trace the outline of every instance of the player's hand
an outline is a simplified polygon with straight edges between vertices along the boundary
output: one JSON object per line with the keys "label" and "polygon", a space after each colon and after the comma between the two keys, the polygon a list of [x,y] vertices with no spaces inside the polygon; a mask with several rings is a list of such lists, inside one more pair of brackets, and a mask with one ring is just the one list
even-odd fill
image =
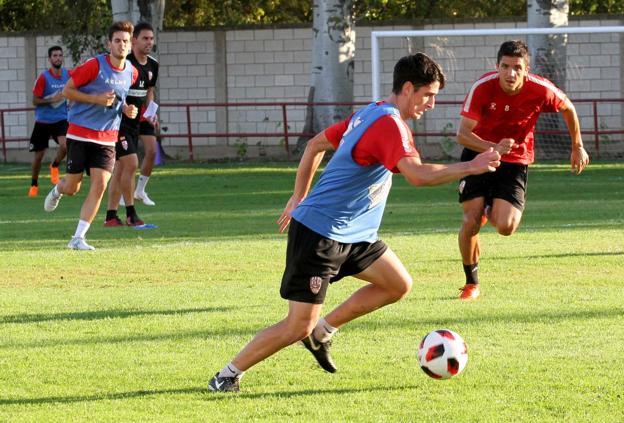
{"label": "player's hand", "polygon": [[50,100],[50,103],[56,103],[64,100],[64,95],[63,97],[62,91],[58,91]]}
{"label": "player's hand", "polygon": [[124,104],[123,108],[123,112],[128,118],[133,119],[137,116],[138,112],[138,108],[134,105],[130,105]]}
{"label": "player's hand", "polygon": [[292,211],[297,207],[301,200],[292,196],[287,203],[284,210],[276,222],[279,226],[279,233],[283,233],[290,223]]}
{"label": "player's hand", "polygon": [[154,129],[158,130],[159,126],[159,119],[157,114],[156,114],[148,121],[156,128]]}
{"label": "player's hand", "polygon": [[505,154],[509,153],[514,146],[515,142],[515,140],[511,138],[504,138],[499,141],[499,142],[494,148],[501,156]]}
{"label": "player's hand", "polygon": [[570,159],[571,163],[572,172],[575,172],[577,175],[581,173],[586,166],[588,165],[589,161],[589,157],[584,147],[579,147],[577,148],[573,148]]}
{"label": "player's hand", "polygon": [[496,152],[492,147],[487,150],[477,155],[474,159],[470,161],[470,174],[474,175],[489,172],[494,172],[500,164],[501,155],[497,150]]}
{"label": "player's hand", "polygon": [[111,92],[101,93],[103,94],[96,95],[96,103],[106,107],[109,107],[113,105],[116,98],[115,94],[112,90]]}

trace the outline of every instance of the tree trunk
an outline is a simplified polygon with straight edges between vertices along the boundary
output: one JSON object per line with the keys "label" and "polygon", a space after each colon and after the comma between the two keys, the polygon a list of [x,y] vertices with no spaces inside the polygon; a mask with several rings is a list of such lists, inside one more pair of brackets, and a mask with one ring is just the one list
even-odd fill
{"label": "tree trunk", "polygon": [[[567,34],[554,34],[552,35],[528,35],[528,43],[531,59],[531,72],[547,78],[565,92],[566,78],[566,56]],[[527,23],[529,28],[567,27],[568,23],[569,0],[527,0]],[[543,158],[561,158],[568,154],[564,146],[569,141],[567,135],[547,134],[539,134],[540,131],[565,131],[565,125],[560,115],[545,114],[540,117],[536,129],[536,153]]]}
{"label": "tree trunk", "polygon": [[[313,94],[313,102],[353,102],[353,81],[355,46],[355,34],[354,23],[352,14],[353,0],[314,0],[313,11],[313,53],[311,75],[311,86],[314,87]],[[312,119],[313,125],[312,131],[316,133],[336,122],[347,117],[352,111],[352,106],[319,106],[314,107]],[[307,140],[299,140],[297,150],[301,149]]]}
{"label": "tree trunk", "polygon": [[135,24],[141,21],[152,23],[156,31],[162,30],[164,16],[165,0],[111,0],[111,5],[113,16],[113,21],[128,20]]}

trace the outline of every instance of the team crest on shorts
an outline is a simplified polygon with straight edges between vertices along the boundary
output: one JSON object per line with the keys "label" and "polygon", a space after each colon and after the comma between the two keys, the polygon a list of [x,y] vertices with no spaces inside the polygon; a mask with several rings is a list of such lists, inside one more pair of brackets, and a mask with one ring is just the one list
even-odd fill
{"label": "team crest on shorts", "polygon": [[322,279],[323,278],[316,276],[310,278],[310,289],[312,293],[316,295],[320,291],[322,284]]}
{"label": "team crest on shorts", "polygon": [[125,138],[125,137],[120,139],[121,145],[124,150],[128,150],[128,143],[126,139]]}
{"label": "team crest on shorts", "polygon": [[466,182],[465,180],[461,180],[459,184],[459,185],[458,189],[460,194],[464,192],[463,191],[465,187]]}

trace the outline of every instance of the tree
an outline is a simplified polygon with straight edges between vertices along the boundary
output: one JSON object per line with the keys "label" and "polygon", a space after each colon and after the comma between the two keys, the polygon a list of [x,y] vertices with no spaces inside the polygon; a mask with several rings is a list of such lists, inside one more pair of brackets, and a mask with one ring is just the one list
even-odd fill
{"label": "tree", "polygon": [[107,31],[111,21],[110,11],[106,0],[64,0],[58,7],[57,12],[59,15],[58,21],[60,25],[63,44],[69,49],[73,62],[76,64],[80,62],[82,58],[91,56],[106,50],[106,39]]}
{"label": "tree", "polygon": [[[353,16],[353,0],[314,0],[313,13],[313,25],[312,30],[314,39],[313,46],[311,72],[311,84],[309,100],[316,102],[353,102],[353,83],[355,44],[355,34]],[[318,132],[334,123],[347,117],[351,112],[351,106],[332,106],[317,106],[306,110],[309,116],[305,121],[312,124],[311,128],[305,128],[304,132]],[[301,149],[304,140],[300,139],[297,148]]]}
{"label": "tree", "polygon": [[162,29],[165,7],[165,0],[111,0],[112,15],[114,21],[128,20],[134,23],[141,21],[148,22],[153,25],[156,31]]}
{"label": "tree", "polygon": [[[551,34],[549,35],[528,35],[528,44],[530,52],[532,72],[547,78],[560,88],[565,91],[566,73],[566,56],[567,34]],[[568,0],[527,0],[527,24],[529,28],[566,27],[568,23],[569,4]],[[566,137],[555,134],[543,134],[539,137],[542,142],[536,144],[542,157],[552,157],[548,150],[559,151],[558,147],[565,142]],[[559,131],[564,130],[564,124],[560,116],[554,118],[550,117],[548,123],[543,115],[539,120],[536,128],[537,132],[542,130]]]}

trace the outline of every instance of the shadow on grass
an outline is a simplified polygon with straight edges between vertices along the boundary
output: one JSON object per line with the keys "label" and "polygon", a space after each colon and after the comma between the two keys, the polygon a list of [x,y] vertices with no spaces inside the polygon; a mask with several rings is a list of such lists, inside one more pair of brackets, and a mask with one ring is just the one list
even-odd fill
{"label": "shadow on grass", "polygon": [[394,386],[390,387],[380,386],[379,387],[363,388],[341,388],[321,390],[322,389],[313,389],[294,391],[287,391],[256,393],[215,393],[208,391],[207,387],[195,387],[176,389],[150,390],[144,390],[96,395],[61,396],[51,397],[6,399],[0,398],[0,406],[11,405],[32,405],[66,403],[75,403],[140,398],[149,396],[168,395],[206,394],[205,401],[216,401],[232,399],[258,399],[270,397],[283,398],[288,398],[324,394],[350,394],[362,392],[368,392],[379,391],[386,392],[409,389],[415,389],[419,387],[415,386]]}
{"label": "shadow on grass", "polygon": [[[531,314],[526,312],[512,313],[488,314],[481,314],[451,318],[411,318],[407,317],[399,321],[390,319],[385,320],[381,325],[385,327],[396,328],[427,326],[438,326],[440,327],[447,326],[451,327],[457,325],[477,323],[496,323],[501,322],[528,323],[539,323],[571,320],[604,319],[622,316],[622,308],[615,308],[590,310],[572,311],[544,312]],[[349,325],[355,329],[370,330],[380,327],[380,323],[376,321],[355,321]],[[455,300],[456,296],[451,298]]]}
{"label": "shadow on grass", "polygon": [[538,255],[532,255],[524,257],[527,259],[537,259],[544,258],[548,259],[553,258],[564,258],[575,257],[608,256],[624,256],[624,250],[619,252],[597,252],[575,253],[548,254]]}
{"label": "shadow on grass", "polygon": [[[560,258],[562,259],[580,257],[596,257],[619,256],[624,256],[624,250],[619,252],[588,252],[566,253],[532,255],[522,256],[523,259],[556,259]],[[454,263],[458,262],[458,258],[447,259],[449,258],[434,258],[428,259],[424,258],[419,260],[419,262],[440,263]],[[492,255],[492,259],[500,260],[507,259],[517,259],[518,255],[508,255],[502,254],[497,256]]]}
{"label": "shadow on grass", "polygon": [[115,337],[99,337],[95,336],[91,338],[65,339],[44,340],[20,343],[14,343],[8,342],[0,344],[0,349],[56,348],[62,346],[110,345],[113,344],[129,344],[141,342],[176,341],[187,339],[209,339],[215,337],[247,336],[252,337],[260,328],[255,326],[246,328],[236,328],[224,327],[217,330],[203,330],[147,335],[134,335]]}
{"label": "shadow on grass", "polygon": [[0,317],[0,324],[12,324],[33,323],[68,320],[83,320],[88,321],[105,319],[126,318],[141,316],[150,316],[154,315],[165,316],[171,316],[196,313],[227,312],[232,310],[232,307],[207,307],[205,308],[197,308],[166,310],[113,310],[91,311],[61,313],[41,314],[22,314],[3,316]]}

